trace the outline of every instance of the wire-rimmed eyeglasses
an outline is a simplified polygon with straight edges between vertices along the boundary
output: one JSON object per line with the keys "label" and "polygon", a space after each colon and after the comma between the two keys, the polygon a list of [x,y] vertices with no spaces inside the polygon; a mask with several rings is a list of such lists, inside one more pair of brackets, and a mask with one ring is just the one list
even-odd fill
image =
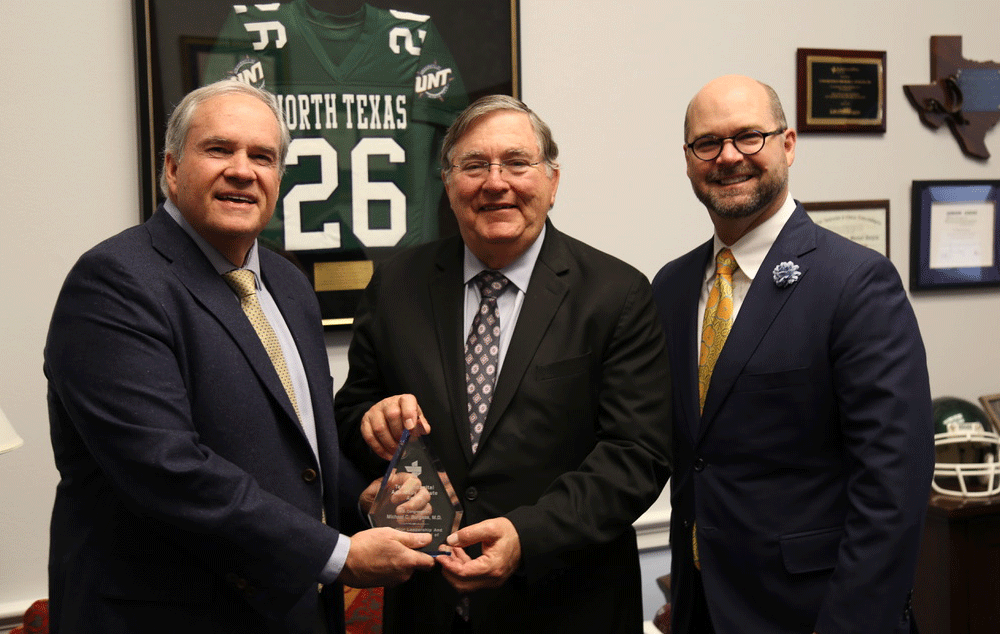
{"label": "wire-rimmed eyeglasses", "polygon": [[721,153],[726,140],[731,140],[738,151],[746,157],[760,152],[763,148],[767,137],[783,133],[787,128],[781,128],[770,132],[764,132],[757,130],[746,130],[732,136],[722,138],[711,135],[702,136],[685,145],[698,158],[704,161],[710,161],[716,159]]}
{"label": "wire-rimmed eyeglasses", "polygon": [[485,160],[470,159],[451,165],[451,169],[466,178],[476,180],[486,178],[492,166],[498,166],[502,177],[505,173],[512,177],[524,176],[531,169],[543,163],[543,161],[530,161],[526,159],[519,158],[495,162],[489,162]]}

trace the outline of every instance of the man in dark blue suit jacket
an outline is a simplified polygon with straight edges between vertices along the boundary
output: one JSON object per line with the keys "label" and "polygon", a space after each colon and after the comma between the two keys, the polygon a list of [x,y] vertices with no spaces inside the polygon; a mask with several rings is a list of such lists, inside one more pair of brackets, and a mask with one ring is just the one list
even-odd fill
{"label": "man in dark blue suit jacket", "polygon": [[[434,566],[432,558],[410,549],[427,543],[431,537],[378,528],[346,537],[337,527],[361,528],[356,506],[364,484],[340,454],[333,412],[332,385],[316,299],[306,278],[286,260],[256,245],[256,238],[272,215],[289,140],[272,95],[232,80],[200,89],[184,98],[168,124],[162,188],[169,200],[143,225],[125,231],[84,254],[70,272],[55,307],[45,352],[53,449],[60,474],[51,526],[50,573],[51,631],[71,633],[307,633],[343,631],[343,582],[357,586],[391,584],[407,579],[414,569]],[[280,345],[293,390],[287,392],[272,360],[222,274],[239,267],[255,273],[260,306]]]}
{"label": "man in dark blue suit jacket", "polygon": [[[673,365],[675,467],[672,482],[672,571],[673,631],[678,634],[715,631],[721,634],[882,634],[911,631],[909,597],[933,465],[933,441],[926,359],[917,324],[896,270],[888,259],[815,225],[788,192],[788,169],[794,158],[796,132],[788,129],[778,98],[770,88],[746,77],[726,76],[708,83],[689,104],[685,126],[687,173],[715,226],[715,238],[663,267],[652,282]],[[729,246],[739,268],[733,277],[735,317],[713,371],[700,412],[698,374],[702,316],[715,275],[716,252]]]}

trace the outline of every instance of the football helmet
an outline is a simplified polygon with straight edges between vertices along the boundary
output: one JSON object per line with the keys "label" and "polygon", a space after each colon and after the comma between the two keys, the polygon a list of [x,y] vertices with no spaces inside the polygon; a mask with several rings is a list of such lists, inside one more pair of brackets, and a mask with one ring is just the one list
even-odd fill
{"label": "football helmet", "polygon": [[976,405],[968,401],[953,397],[940,397],[933,400],[933,416],[935,431],[935,466],[932,487],[935,492],[945,495],[961,497],[984,497],[1000,494],[1000,435],[992,431],[985,413]]}

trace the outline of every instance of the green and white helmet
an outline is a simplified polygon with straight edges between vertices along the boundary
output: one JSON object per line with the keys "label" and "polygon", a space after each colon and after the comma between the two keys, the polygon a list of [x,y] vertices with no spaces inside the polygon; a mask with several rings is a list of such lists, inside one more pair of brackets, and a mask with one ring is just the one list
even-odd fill
{"label": "green and white helmet", "polygon": [[985,497],[1000,494],[1000,435],[994,432],[984,412],[973,403],[956,397],[940,397],[933,400],[933,418],[935,430],[935,466],[932,484],[933,490],[940,494],[959,497]]}

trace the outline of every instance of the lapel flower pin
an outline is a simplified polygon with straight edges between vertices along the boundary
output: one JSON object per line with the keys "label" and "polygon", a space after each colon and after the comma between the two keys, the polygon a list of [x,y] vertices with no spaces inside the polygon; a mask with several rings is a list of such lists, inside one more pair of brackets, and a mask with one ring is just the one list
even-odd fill
{"label": "lapel flower pin", "polygon": [[795,283],[801,276],[798,265],[790,261],[782,262],[775,267],[773,271],[773,280],[777,287],[783,288]]}

